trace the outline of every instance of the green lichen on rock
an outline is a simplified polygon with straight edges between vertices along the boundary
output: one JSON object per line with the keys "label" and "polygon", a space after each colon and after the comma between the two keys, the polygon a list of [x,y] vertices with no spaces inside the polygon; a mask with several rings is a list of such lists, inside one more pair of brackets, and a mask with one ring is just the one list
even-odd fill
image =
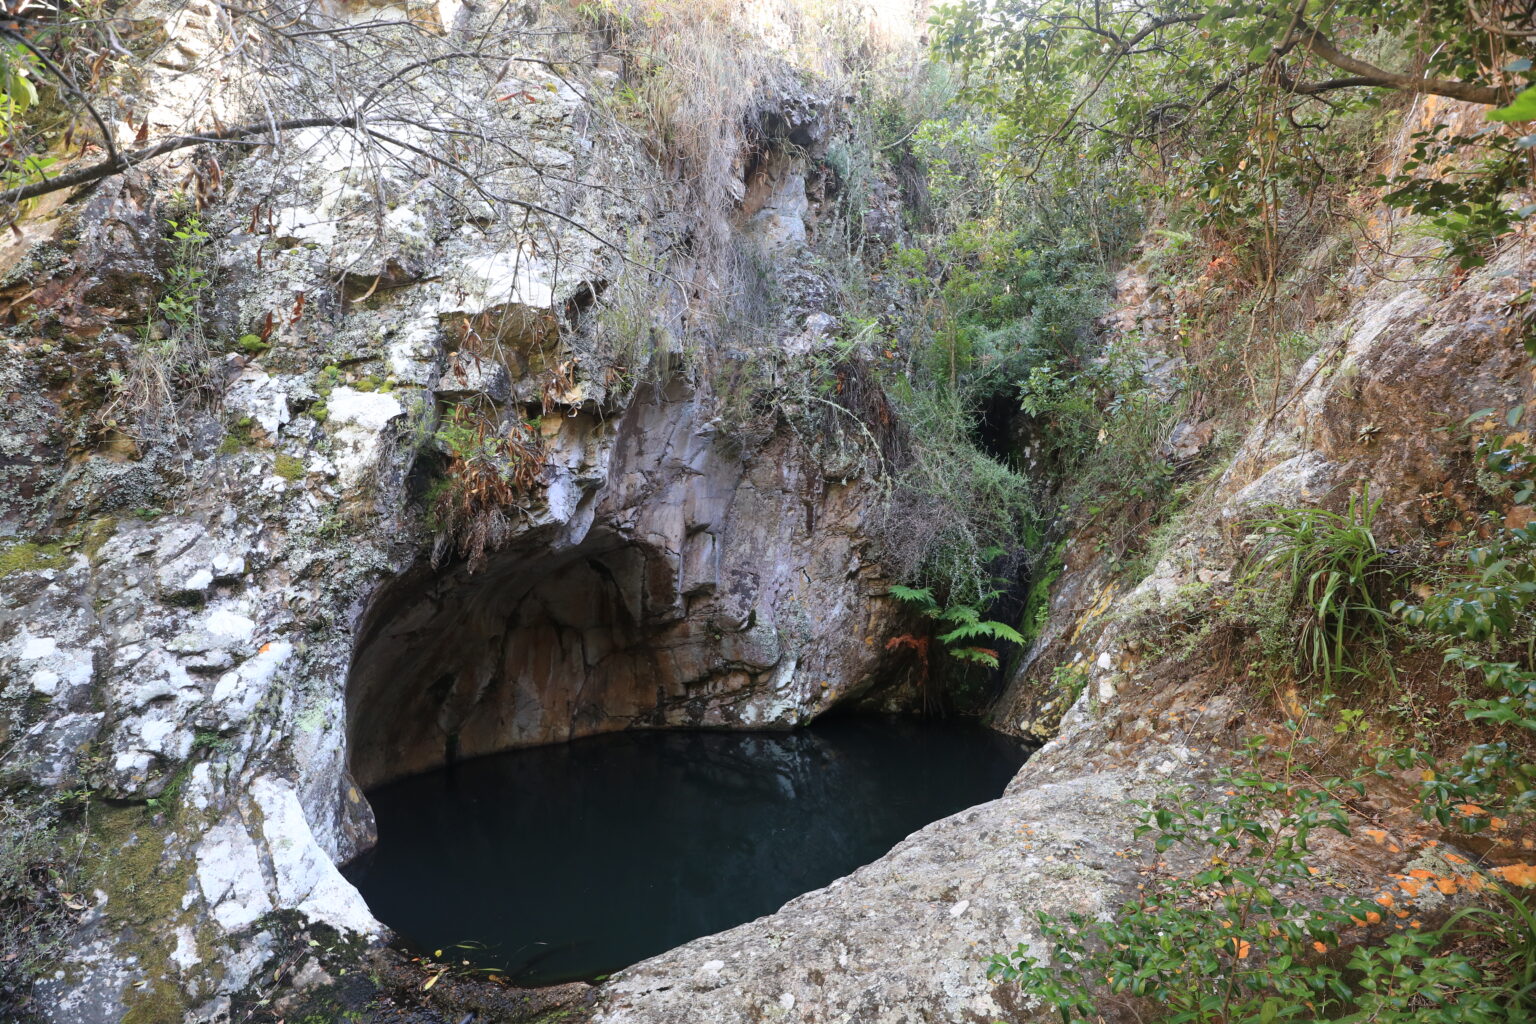
{"label": "green lichen on rock", "polygon": [[30,542],[18,542],[0,546],[0,579],[16,572],[26,572],[62,568],[68,565],[70,558],[57,543],[41,544]]}
{"label": "green lichen on rock", "polygon": [[303,479],[305,472],[302,460],[294,456],[285,454],[278,454],[275,459],[274,470],[277,475],[289,481],[297,481]]}

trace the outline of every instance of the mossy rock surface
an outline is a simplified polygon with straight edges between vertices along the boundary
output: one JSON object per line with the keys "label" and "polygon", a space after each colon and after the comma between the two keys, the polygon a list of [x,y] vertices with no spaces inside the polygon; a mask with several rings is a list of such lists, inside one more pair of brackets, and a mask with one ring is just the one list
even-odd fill
{"label": "mossy rock surface", "polygon": [[16,572],[25,572],[61,568],[69,565],[70,557],[57,543],[39,544],[24,541],[0,546],[0,578]]}
{"label": "mossy rock surface", "polygon": [[275,459],[274,470],[277,475],[289,481],[297,481],[303,479],[305,472],[303,461],[295,456],[280,453]]}

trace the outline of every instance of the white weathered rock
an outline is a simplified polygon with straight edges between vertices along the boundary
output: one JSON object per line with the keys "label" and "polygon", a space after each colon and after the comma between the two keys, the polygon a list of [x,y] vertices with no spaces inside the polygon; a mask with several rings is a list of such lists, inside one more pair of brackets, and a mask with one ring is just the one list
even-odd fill
{"label": "white weathered rock", "polygon": [[264,776],[253,782],[250,792],[261,811],[262,829],[276,882],[276,897],[281,906],[297,909],[311,918],[328,924],[342,932],[367,936],[379,934],[380,929],[358,892],[340,874],[331,856],[318,845],[294,789],[285,782]]}
{"label": "white weathered rock", "polygon": [[379,462],[385,441],[385,432],[391,423],[405,414],[405,409],[393,394],[361,391],[346,387],[337,387],[328,398],[329,422],[334,423],[335,462],[342,487],[354,487]]}
{"label": "white weathered rock", "polygon": [[243,824],[237,820],[222,822],[207,830],[198,849],[196,875],[203,897],[220,927],[231,933],[240,932],[255,923],[261,916],[274,908],[267,891],[257,848]]}

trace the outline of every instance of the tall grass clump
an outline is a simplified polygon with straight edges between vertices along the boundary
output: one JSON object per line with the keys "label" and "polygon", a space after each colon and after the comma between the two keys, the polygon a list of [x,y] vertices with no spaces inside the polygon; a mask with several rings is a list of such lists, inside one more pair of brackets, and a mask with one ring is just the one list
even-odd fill
{"label": "tall grass clump", "polygon": [[1382,500],[1370,498],[1368,490],[1351,495],[1340,513],[1318,508],[1294,509],[1276,506],[1248,521],[1247,525],[1258,537],[1258,544],[1242,575],[1241,584],[1250,587],[1275,585],[1296,616],[1295,661],[1299,672],[1330,687],[1364,676],[1381,662],[1394,627],[1389,604],[1406,575],[1378,542],[1372,527]]}

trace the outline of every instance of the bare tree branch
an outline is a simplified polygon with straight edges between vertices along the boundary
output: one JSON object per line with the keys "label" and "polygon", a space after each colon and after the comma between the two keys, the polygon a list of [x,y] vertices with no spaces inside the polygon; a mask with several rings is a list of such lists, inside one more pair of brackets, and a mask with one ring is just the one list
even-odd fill
{"label": "bare tree branch", "polygon": [[115,161],[120,159],[112,133],[101,116],[85,93],[67,72],[61,68],[44,52],[23,36],[6,27],[0,27],[0,34],[22,46],[35,56],[53,76],[74,94],[97,125],[110,160]]}
{"label": "bare tree branch", "polygon": [[[1295,30],[1294,40],[1311,53],[1337,68],[1350,73],[1354,77],[1334,80],[1307,88],[1298,83],[1297,92],[1309,93],[1349,87],[1368,86],[1390,88],[1406,92],[1437,95],[1478,104],[1497,105],[1503,102],[1503,90],[1470,82],[1422,78],[1384,70],[1341,51],[1321,32],[1301,22]],[[1290,46],[1282,46],[1279,51],[1284,52]]]}
{"label": "bare tree branch", "polygon": [[319,116],[286,120],[273,123],[256,123],[239,125],[209,132],[173,136],[151,145],[34,183],[0,192],[0,204],[13,204],[57,191],[100,180],[125,171],[167,153],[201,144],[235,141],[253,136],[312,127],[357,127],[356,117]]}

